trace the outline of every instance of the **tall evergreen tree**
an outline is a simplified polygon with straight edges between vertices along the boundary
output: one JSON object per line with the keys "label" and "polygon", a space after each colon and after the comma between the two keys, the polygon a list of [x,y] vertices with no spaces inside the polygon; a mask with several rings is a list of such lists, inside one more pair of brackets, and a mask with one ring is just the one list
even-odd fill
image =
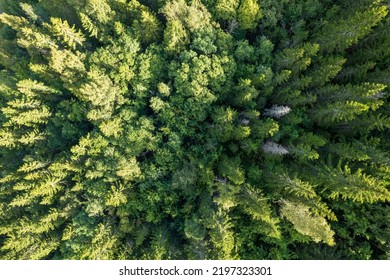
{"label": "tall evergreen tree", "polygon": [[0,0],[0,259],[311,259],[328,258],[351,259],[388,259],[390,255],[390,238],[388,221],[390,213],[389,109],[390,65],[388,0],[337,1],[297,0],[292,1],[248,0],[132,0],[128,1],[94,0],[28,0],[18,1]]}

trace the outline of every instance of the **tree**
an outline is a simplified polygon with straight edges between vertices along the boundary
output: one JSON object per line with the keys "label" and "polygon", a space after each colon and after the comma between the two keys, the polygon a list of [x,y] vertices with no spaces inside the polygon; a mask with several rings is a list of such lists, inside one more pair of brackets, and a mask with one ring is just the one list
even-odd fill
{"label": "tree", "polygon": [[258,23],[262,16],[261,9],[258,3],[254,0],[243,0],[241,2],[237,12],[237,18],[240,28],[245,29],[243,30],[249,29],[253,29],[257,27]]}
{"label": "tree", "polygon": [[390,52],[388,4],[383,0],[339,1],[201,0],[133,0],[129,1],[89,0],[31,0],[18,1],[0,0],[0,259],[385,259],[390,257],[390,237],[387,223],[390,213],[389,118]]}
{"label": "tree", "polygon": [[336,51],[340,51],[344,50],[352,45],[357,43],[359,39],[363,37],[371,31],[372,27],[376,26],[388,13],[386,6],[383,5],[383,1],[367,1],[371,4],[365,7],[367,9],[360,11],[353,11],[349,17],[345,19],[334,22],[335,23],[330,22],[326,24],[322,30],[321,35],[319,35],[317,41],[321,47],[321,51],[329,52]]}

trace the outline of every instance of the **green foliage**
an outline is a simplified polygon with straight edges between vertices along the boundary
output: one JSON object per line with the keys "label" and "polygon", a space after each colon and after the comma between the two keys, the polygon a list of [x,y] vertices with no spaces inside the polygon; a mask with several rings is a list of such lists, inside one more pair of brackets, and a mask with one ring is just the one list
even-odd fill
{"label": "green foliage", "polygon": [[324,190],[327,191],[330,198],[337,198],[341,196],[344,199],[350,199],[362,203],[366,202],[371,203],[379,201],[385,202],[390,200],[390,192],[386,189],[387,183],[379,180],[373,176],[363,173],[362,169],[358,169],[355,173],[346,165],[342,168],[340,164],[337,168],[331,169],[328,167],[323,168],[321,174],[320,172],[319,180],[324,183]]}
{"label": "green foliage", "polygon": [[49,27],[54,36],[59,37],[70,47],[74,49],[76,48],[76,44],[82,46],[85,39],[80,31],[76,31],[74,26],[72,27],[69,26],[68,22],[64,21],[64,22],[59,18],[51,18],[50,20],[51,22],[51,26]]}
{"label": "green foliage", "polygon": [[176,19],[168,22],[167,27],[165,30],[164,35],[164,40],[167,52],[168,51],[173,51],[180,52],[182,49],[183,51],[185,47],[189,42],[189,40],[188,35],[185,29],[180,20]]}
{"label": "green foliage", "polygon": [[237,11],[237,18],[240,28],[245,30],[248,29],[253,29],[257,27],[258,23],[262,16],[261,8],[260,7],[256,0],[242,0],[239,7]]}
{"label": "green foliage", "polygon": [[139,41],[146,44],[149,44],[155,41],[159,40],[160,34],[160,24],[156,16],[146,9],[141,10],[141,14],[138,19],[133,21],[133,23],[132,27]]}
{"label": "green foliage", "polygon": [[241,1],[235,0],[217,0],[215,4],[215,13],[217,18],[224,20],[231,20],[237,17],[237,10],[239,6],[240,2]]}
{"label": "green foliage", "polygon": [[360,39],[370,32],[372,28],[378,24],[388,13],[387,7],[383,4],[384,1],[378,0],[380,1],[366,1],[371,4],[367,6],[363,5],[356,11],[348,11],[349,16],[345,19],[338,20],[333,22],[327,22],[321,31],[321,33],[318,37],[317,41],[321,46],[321,50],[326,52],[339,51],[344,50],[352,45],[357,43],[359,39]]}
{"label": "green foliage", "polygon": [[280,211],[283,218],[284,217],[293,224],[295,229],[301,234],[310,236],[314,242],[319,242],[321,241],[326,243],[331,246],[335,244],[333,237],[334,233],[330,228],[326,221],[323,217],[311,214],[308,208],[301,204],[296,204],[286,200],[284,200],[280,203],[282,204]]}
{"label": "green foliage", "polygon": [[98,0],[61,0],[20,1],[0,0],[0,259],[385,259],[390,257],[389,205],[390,201],[389,117],[390,55],[388,0],[347,1],[195,0],[124,1]]}

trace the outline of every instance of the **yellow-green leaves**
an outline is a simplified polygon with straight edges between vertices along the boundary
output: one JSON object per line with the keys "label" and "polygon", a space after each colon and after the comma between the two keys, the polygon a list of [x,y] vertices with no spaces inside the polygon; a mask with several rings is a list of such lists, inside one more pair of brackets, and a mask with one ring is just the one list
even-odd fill
{"label": "yellow-green leaves", "polygon": [[212,241],[215,248],[215,252],[218,259],[223,259],[225,260],[234,259],[235,255],[234,249],[235,239],[231,221],[231,219],[225,211],[220,210],[213,213],[212,220],[213,218],[213,224],[210,236]]}
{"label": "yellow-green leaves", "polygon": [[32,0],[24,1],[0,0],[0,132],[0,258],[21,259],[213,259],[370,258],[383,259],[388,257],[390,234],[386,232],[390,201],[389,118],[390,24],[386,0],[337,1],[211,0]]}
{"label": "yellow-green leaves", "polygon": [[48,27],[53,34],[57,37],[59,38],[67,45],[72,49],[76,49],[76,46],[82,46],[85,40],[85,39],[82,33],[78,30],[76,30],[75,26],[70,26],[67,21],[63,21],[62,19],[58,18],[51,18],[50,20],[52,25],[48,26]]}
{"label": "yellow-green leaves", "polygon": [[189,42],[189,37],[187,32],[182,24],[180,20],[176,19],[173,20],[168,22],[167,26],[164,32],[164,44],[167,51],[174,52],[178,52],[184,49],[185,47]]}
{"label": "yellow-green leaves", "polygon": [[239,25],[240,28],[245,30],[250,29],[248,30],[256,28],[262,16],[261,8],[260,7],[256,0],[242,0],[240,5],[238,9],[237,18]]}
{"label": "yellow-green leaves", "polygon": [[215,12],[217,17],[224,20],[231,20],[236,18],[237,10],[240,3],[240,1],[238,0],[217,0],[215,6]]}
{"label": "yellow-green leaves", "polygon": [[301,234],[310,236],[314,242],[323,242],[329,245],[335,245],[334,238],[334,231],[330,227],[326,221],[322,216],[313,215],[310,211],[308,207],[302,204],[298,203],[291,202],[287,200],[283,200],[281,203],[281,207],[280,211],[282,217],[284,217],[293,224],[295,229]]}
{"label": "yellow-green leaves", "polygon": [[151,43],[159,40],[161,33],[161,25],[156,16],[148,10],[144,9],[145,10],[142,10],[140,15],[138,19],[134,21],[132,26],[135,34],[140,42],[144,43],[145,44],[149,44]]}
{"label": "yellow-green leaves", "polygon": [[260,232],[265,235],[274,238],[280,239],[282,235],[279,226],[279,219],[273,215],[271,205],[268,198],[259,190],[262,188],[256,188],[248,184],[242,186],[239,196],[239,207],[242,207],[244,212],[250,216],[255,221],[255,231]]}
{"label": "yellow-green leaves", "polygon": [[110,5],[107,0],[87,0],[86,7],[85,7],[88,14],[94,17],[98,22],[102,23],[106,23],[112,18],[115,13],[111,8]]}
{"label": "yellow-green leaves", "polygon": [[105,203],[108,206],[115,206],[115,207],[126,203],[127,201],[126,195],[124,194],[125,188],[123,185],[118,185],[120,186],[111,186],[111,190],[110,193],[109,193]]}
{"label": "yellow-green leaves", "polygon": [[319,179],[323,182],[324,188],[330,192],[328,197],[335,199],[340,197],[346,200],[350,200],[361,203],[374,203],[380,201],[384,202],[386,201],[390,201],[390,193],[386,187],[386,183],[369,174],[365,174],[362,169],[354,171],[347,165],[341,166],[341,161],[337,167],[338,168],[331,168],[327,166],[323,168]]}
{"label": "yellow-green leaves", "polygon": [[176,19],[182,22],[182,24],[188,28],[192,32],[200,28],[205,27],[210,24],[210,20],[211,16],[205,7],[199,1],[195,1],[190,5],[186,4],[185,0],[174,0],[169,2],[163,7],[162,11],[166,17],[170,21]]}

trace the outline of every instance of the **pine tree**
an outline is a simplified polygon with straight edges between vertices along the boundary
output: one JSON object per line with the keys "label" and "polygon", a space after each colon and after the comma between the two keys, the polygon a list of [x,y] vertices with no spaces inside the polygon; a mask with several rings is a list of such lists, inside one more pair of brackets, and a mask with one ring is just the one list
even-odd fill
{"label": "pine tree", "polygon": [[256,1],[252,0],[245,0],[241,1],[240,5],[237,11],[237,20],[240,27],[240,28],[245,30],[248,29],[252,29],[256,28],[259,20],[260,20],[262,16],[261,9],[259,5]]}
{"label": "pine tree", "polygon": [[149,1],[67,0],[16,1],[0,0],[0,259],[350,259],[384,259],[389,257],[390,237],[388,230],[390,170],[389,165],[389,20],[387,0],[336,1],[174,0]]}
{"label": "pine tree", "polygon": [[359,39],[360,39],[370,32],[372,28],[378,24],[387,14],[388,12],[386,7],[382,1],[367,1],[372,3],[368,6],[362,5],[359,10],[353,11],[349,17],[335,22],[328,22],[322,30],[317,40],[321,47],[321,51],[329,52],[336,51],[340,51],[344,50],[352,45],[357,43]]}
{"label": "pine tree", "polygon": [[324,242],[331,246],[335,244],[333,238],[334,232],[332,231],[324,218],[320,216],[315,216],[311,214],[308,208],[301,204],[296,204],[282,199],[281,204],[281,215],[291,222],[296,230],[302,234],[310,236],[315,242]]}

